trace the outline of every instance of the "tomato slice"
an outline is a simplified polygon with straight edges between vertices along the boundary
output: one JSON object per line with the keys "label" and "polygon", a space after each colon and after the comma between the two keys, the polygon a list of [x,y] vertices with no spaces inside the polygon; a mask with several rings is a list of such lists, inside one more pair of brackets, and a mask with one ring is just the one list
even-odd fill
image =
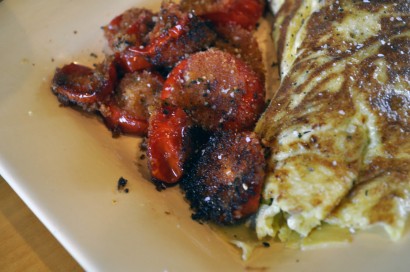
{"label": "tomato slice", "polygon": [[155,24],[154,20],[155,14],[150,11],[151,10],[140,8],[132,8],[127,10],[121,14],[112,19],[109,24],[103,27],[104,34],[108,42],[109,47],[115,52],[122,51],[125,47],[132,46],[138,46],[143,44],[147,40],[147,35],[152,29]]}
{"label": "tomato slice", "polygon": [[137,48],[144,45],[148,39],[148,33],[151,31],[155,24],[154,20],[155,14],[146,9],[135,8],[131,8],[113,19],[108,25],[103,27],[104,33],[110,47],[114,52],[118,63],[125,72],[133,72],[149,68],[152,66],[146,59],[146,57],[140,54],[133,52],[130,48],[135,47]]}
{"label": "tomato slice", "polygon": [[229,23],[235,23],[249,29],[254,29],[258,20],[262,16],[263,12],[264,6],[263,2],[256,0],[235,0],[237,1],[232,1],[224,8],[222,8],[218,11],[209,12],[204,14],[203,17],[212,21],[217,24],[221,24],[221,25]]}
{"label": "tomato slice", "polygon": [[142,53],[135,50],[133,50],[137,47],[128,47],[121,52],[117,52],[115,55],[117,62],[122,69],[123,69],[125,73],[130,73],[143,70],[152,68],[153,64],[148,61],[146,56]]}
{"label": "tomato slice", "polygon": [[156,66],[173,67],[179,60],[184,59],[187,55],[198,51],[208,47],[215,39],[216,35],[207,25],[203,20],[199,18],[193,13],[184,12],[178,4],[170,2],[164,2],[158,17],[158,21],[148,36],[149,40],[145,46],[134,46],[129,49],[136,55],[143,56]]}
{"label": "tomato slice", "polygon": [[248,29],[255,29],[257,22],[262,15],[265,7],[263,0],[200,0],[202,1],[194,0],[182,0],[181,3],[182,7],[186,10],[195,10],[196,14],[202,18],[212,21],[215,25],[224,25],[230,23],[236,24]]}
{"label": "tomato slice", "polygon": [[262,146],[256,134],[252,132],[239,132],[226,131],[212,136],[206,146],[201,151],[201,157],[194,165],[191,172],[182,180],[181,187],[185,192],[186,199],[190,201],[191,207],[194,212],[193,218],[203,221],[212,221],[219,224],[234,224],[242,221],[258,210],[261,193],[265,177],[265,160]]}
{"label": "tomato slice", "polygon": [[52,81],[52,90],[54,94],[56,94],[60,102],[65,105],[76,105],[80,106],[85,110],[91,111],[96,109],[99,103],[100,103],[107,99],[113,91],[117,80],[117,74],[114,62],[112,61],[107,61],[94,69],[81,65],[73,63],[69,64],[57,69]]}
{"label": "tomato slice", "polygon": [[182,36],[183,34],[187,33],[188,28],[187,27],[189,21],[188,16],[184,16],[175,25],[165,31],[161,31],[161,34],[151,41],[149,45],[145,47],[140,48],[136,47],[131,48],[131,51],[137,53],[145,55],[155,55],[159,48],[163,47],[168,44],[171,43]]}
{"label": "tomato slice", "polygon": [[264,109],[265,104],[264,100],[265,92],[262,82],[258,75],[247,65],[242,61],[231,54],[220,50],[211,49],[207,51],[196,53],[192,55],[187,59],[180,62],[174,68],[168,76],[161,93],[161,98],[164,102],[177,107],[183,108],[192,119],[194,124],[200,126],[206,130],[214,131],[227,129],[239,131],[252,129],[257,119]]}
{"label": "tomato slice", "polygon": [[189,128],[190,124],[188,117],[182,109],[168,106],[163,106],[153,113],[149,120],[148,139],[148,153],[149,165],[153,179],[168,184],[172,184],[176,183],[180,180],[184,173],[183,169],[185,161],[188,155],[185,149],[186,143],[187,129]]}
{"label": "tomato slice", "polygon": [[258,45],[258,42],[254,34],[254,31],[244,28],[242,26],[232,23],[227,24],[219,25],[214,28],[217,33],[219,38],[216,42],[214,47],[230,53],[234,55],[239,58],[247,64],[257,73],[263,82],[265,82],[265,68],[263,62],[262,54]]}
{"label": "tomato slice", "polygon": [[132,73],[128,73],[122,78],[117,87],[115,93],[110,99],[109,101],[100,107],[100,112],[104,119],[105,124],[112,131],[114,136],[116,136],[121,133],[139,135],[143,136],[147,134],[149,114],[148,108],[156,104],[157,98],[162,88],[164,81],[163,77],[157,73],[149,71],[139,71]]}
{"label": "tomato slice", "polygon": [[129,134],[138,135],[142,136],[145,135],[148,129],[148,122],[146,119],[136,116],[131,113],[126,111],[120,108],[115,102],[111,101],[104,106],[104,111],[105,115],[104,117],[104,121],[106,125],[112,132],[114,136],[116,136],[122,133]]}

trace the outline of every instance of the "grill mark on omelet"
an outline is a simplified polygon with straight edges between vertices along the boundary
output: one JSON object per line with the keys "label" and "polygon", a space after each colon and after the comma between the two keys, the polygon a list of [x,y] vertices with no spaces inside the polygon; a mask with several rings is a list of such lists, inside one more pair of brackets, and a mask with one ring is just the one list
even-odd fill
{"label": "grill mark on omelet", "polygon": [[[287,54],[285,45],[290,39],[290,23],[304,5],[311,5],[312,1],[289,1],[283,5],[277,17],[284,24],[276,39],[281,39],[279,57],[282,63],[286,61],[292,64],[271,104],[258,123],[255,130],[261,135],[265,145],[271,148],[270,168],[263,197],[266,201],[272,199],[271,206],[264,204],[261,210],[270,211],[257,219],[257,233],[259,237],[276,234],[277,230],[266,230],[262,228],[283,211],[289,227],[305,236],[323,220],[347,227],[364,228],[377,223],[382,223],[392,238],[399,237],[404,227],[403,221],[406,216],[397,214],[397,209],[403,209],[405,203],[409,208],[410,190],[410,134],[410,55],[409,3],[405,1],[387,1],[365,4],[353,1],[333,1],[316,12],[312,7],[310,17],[303,23],[307,31],[297,30],[304,35],[298,54]],[[326,171],[315,177],[327,179],[326,170],[334,174],[333,186],[340,186],[339,191],[319,201],[315,190],[310,190],[309,182],[316,182],[310,179],[294,182],[307,174],[304,164],[294,164],[296,159],[317,167],[323,167]],[[379,188],[380,196],[375,195],[373,200],[375,204],[362,213],[355,221],[349,217],[348,211],[361,208],[357,206],[367,185]],[[361,33],[366,27],[355,29],[353,23],[365,22],[368,17],[370,33]],[[391,209],[377,209],[383,202]],[[298,2],[293,9],[285,4]],[[340,80],[339,85],[331,87],[335,80]],[[401,51],[408,53],[404,57],[399,55]],[[385,187],[385,183],[394,185]],[[299,193],[289,194],[295,190]]]}

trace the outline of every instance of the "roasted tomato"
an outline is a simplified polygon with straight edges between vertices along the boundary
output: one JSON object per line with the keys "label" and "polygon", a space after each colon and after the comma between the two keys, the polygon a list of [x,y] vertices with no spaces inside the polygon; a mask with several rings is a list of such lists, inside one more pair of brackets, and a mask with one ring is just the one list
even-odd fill
{"label": "roasted tomato", "polygon": [[187,114],[192,118],[194,124],[198,125],[207,130],[241,130],[252,129],[256,121],[264,108],[264,87],[260,79],[254,71],[242,61],[231,54],[218,50],[210,50],[194,54],[189,58],[180,62],[171,72],[168,76],[161,94],[161,98],[164,102],[184,109]]}
{"label": "roasted tomato", "polygon": [[126,47],[144,45],[147,41],[147,35],[153,28],[155,24],[155,19],[156,14],[146,9],[136,8],[132,8],[114,18],[109,24],[103,27],[104,34],[108,42],[109,47],[115,52],[123,51]]}
{"label": "roasted tomato", "polygon": [[57,97],[60,102],[64,105],[74,105],[79,106],[84,110],[89,111],[93,111],[97,109],[100,103],[104,102],[112,93],[117,80],[117,74],[113,60],[108,60],[99,65],[94,69],[81,65],[73,63],[66,65],[61,68],[57,68],[54,76],[52,82],[51,90]]}
{"label": "roasted tomato", "polygon": [[164,80],[159,74],[148,71],[139,71],[141,72],[128,73],[122,78],[114,94],[108,102],[100,106],[100,111],[108,128],[110,128],[114,136],[122,133],[140,135],[147,135],[149,114],[148,111],[148,107],[153,106],[162,88]]}
{"label": "roasted tomato", "polygon": [[148,41],[148,33],[154,28],[156,15],[147,9],[133,8],[126,11],[112,20],[108,25],[103,27],[104,33],[110,47],[113,51],[117,59],[117,62],[125,72],[132,72],[148,68],[153,65],[147,61],[146,57],[129,49],[132,47],[138,48],[146,45]]}
{"label": "roasted tomato", "polygon": [[180,6],[175,3],[164,2],[158,17],[159,19],[152,31],[148,35],[149,41],[146,47],[138,46],[130,47],[129,51],[135,54],[144,56],[152,63],[156,66],[172,67],[178,61],[184,58],[189,54],[206,48],[216,39],[216,34],[201,20],[195,14],[181,11]]}
{"label": "roasted tomato", "polygon": [[181,186],[185,192],[186,197],[189,201],[194,212],[193,218],[202,221],[211,221],[220,224],[228,225],[238,223],[258,210],[261,191],[264,181],[264,176],[265,160],[262,146],[254,133],[250,132],[226,132],[218,133],[212,137],[202,153],[202,155],[189,174],[182,181]]}
{"label": "roasted tomato", "polygon": [[264,1],[260,0],[190,0],[181,0],[181,6],[186,10],[195,10],[196,14],[201,17],[212,21],[217,25],[223,25],[231,23],[237,24],[245,28],[254,29],[258,20],[262,16],[264,9]]}
{"label": "roasted tomato", "polygon": [[263,83],[265,80],[265,68],[263,64],[262,58],[262,54],[259,48],[259,46],[253,31],[244,28],[236,24],[233,23],[220,25],[215,27],[218,37],[215,43],[215,47],[222,50],[230,53],[239,58],[251,67],[257,73]]}
{"label": "roasted tomato", "polygon": [[140,71],[149,68],[153,67],[152,63],[149,62],[145,56],[132,50],[132,47],[128,47],[123,50],[123,51],[115,53],[116,60],[119,65],[124,72],[127,73],[131,73],[136,71]]}
{"label": "roasted tomato", "polygon": [[168,106],[164,106],[153,112],[149,121],[148,139],[147,142],[148,146],[147,155],[148,153],[149,166],[153,180],[169,184],[174,184],[180,180],[184,172],[184,165],[189,153],[187,149],[190,145],[187,135],[188,130],[191,125],[188,117],[182,109]]}

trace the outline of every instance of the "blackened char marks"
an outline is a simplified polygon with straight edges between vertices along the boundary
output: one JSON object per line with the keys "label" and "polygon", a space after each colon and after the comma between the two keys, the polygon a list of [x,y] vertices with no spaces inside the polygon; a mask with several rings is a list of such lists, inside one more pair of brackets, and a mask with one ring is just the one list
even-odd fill
{"label": "blackened char marks", "polygon": [[186,198],[190,201],[192,209],[194,210],[193,219],[201,221],[211,221],[220,224],[228,225],[237,223],[242,221],[258,210],[261,189],[263,184],[264,176],[265,161],[262,147],[259,142],[254,133],[248,132],[235,133],[233,132],[223,132],[211,137],[210,141],[202,152],[200,158],[186,178],[182,181],[181,186],[186,194]]}

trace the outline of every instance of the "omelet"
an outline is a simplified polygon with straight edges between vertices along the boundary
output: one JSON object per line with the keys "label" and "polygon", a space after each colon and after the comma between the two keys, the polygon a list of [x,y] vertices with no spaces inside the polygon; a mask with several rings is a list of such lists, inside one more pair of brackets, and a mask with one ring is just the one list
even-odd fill
{"label": "omelet", "polygon": [[263,200],[255,221],[257,235],[260,239],[271,236],[286,240],[289,232],[305,238],[324,224],[328,224],[350,229],[365,229],[378,225],[382,226],[393,240],[399,239],[403,234],[410,207],[410,2],[406,0],[387,1],[355,0],[324,1],[310,0],[272,0],[272,9],[275,14],[275,27],[273,36],[278,52],[281,81],[280,86],[267,109],[258,122],[255,130],[269,150],[267,177],[262,196]]}

